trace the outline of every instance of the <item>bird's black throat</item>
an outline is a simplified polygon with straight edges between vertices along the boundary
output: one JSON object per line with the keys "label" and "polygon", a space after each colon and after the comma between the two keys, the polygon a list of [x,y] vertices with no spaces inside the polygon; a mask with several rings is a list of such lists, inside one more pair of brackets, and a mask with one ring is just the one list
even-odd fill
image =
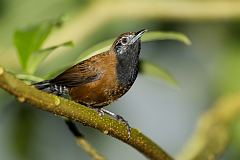
{"label": "bird's black throat", "polygon": [[141,47],[141,43],[139,39],[137,42],[127,47],[129,48],[125,52],[116,55],[117,57],[117,66],[116,68],[117,72],[117,76],[119,83],[123,86],[130,86],[133,84],[137,77],[138,72],[139,56]]}

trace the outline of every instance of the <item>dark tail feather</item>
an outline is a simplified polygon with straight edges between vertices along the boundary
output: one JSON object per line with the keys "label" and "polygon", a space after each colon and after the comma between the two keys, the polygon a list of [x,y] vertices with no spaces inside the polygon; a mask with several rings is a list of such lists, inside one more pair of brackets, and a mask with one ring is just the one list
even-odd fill
{"label": "dark tail feather", "polygon": [[44,89],[48,90],[48,89],[51,85],[51,84],[49,80],[45,80],[47,81],[44,81],[32,84],[34,86],[38,89],[41,90],[46,90]]}
{"label": "dark tail feather", "polygon": [[56,95],[61,96],[65,98],[69,99],[68,90],[67,88],[62,86],[58,86],[53,83],[51,83],[51,80],[47,80],[45,81],[44,81],[32,84],[32,86],[33,86],[38,89],[48,93],[52,93]]}

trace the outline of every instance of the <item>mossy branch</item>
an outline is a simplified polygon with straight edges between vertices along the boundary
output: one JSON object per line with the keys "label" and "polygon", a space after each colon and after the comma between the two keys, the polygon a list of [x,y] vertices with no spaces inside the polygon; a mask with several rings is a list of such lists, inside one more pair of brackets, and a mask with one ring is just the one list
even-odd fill
{"label": "mossy branch", "polygon": [[50,94],[43,92],[32,87],[19,80],[13,75],[6,71],[0,66],[0,88],[4,89],[13,95],[17,97],[20,102],[25,102],[29,103],[38,108],[52,113],[56,115],[65,117],[91,127],[97,129],[103,133],[107,134],[120,140],[130,145],[136,149],[147,157],[154,160],[172,160],[172,158],[156,144],[138,130],[133,128],[131,132],[131,138],[128,140],[127,130],[125,125],[107,116],[99,116],[97,112],[93,110],[72,101]]}

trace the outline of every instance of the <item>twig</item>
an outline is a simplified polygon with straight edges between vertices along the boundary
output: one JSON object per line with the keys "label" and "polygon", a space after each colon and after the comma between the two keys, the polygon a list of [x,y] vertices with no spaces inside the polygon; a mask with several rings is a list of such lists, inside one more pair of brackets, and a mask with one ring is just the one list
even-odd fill
{"label": "twig", "polygon": [[91,127],[97,129],[105,134],[109,135],[118,139],[130,145],[136,149],[147,157],[153,160],[172,160],[172,158],[156,144],[154,142],[144,135],[138,130],[133,128],[131,131],[131,137],[128,141],[128,135],[127,130],[125,125],[107,116],[99,116],[97,112],[74,102],[57,96],[40,91],[31,86],[27,85],[21,81],[15,78],[15,76],[11,74],[6,71],[0,66],[0,88],[4,89],[13,95],[17,97],[20,102],[26,102],[31,104],[35,106],[40,109],[50,112],[56,115],[65,117],[71,119],[69,120],[77,121],[83,124]]}
{"label": "twig", "polygon": [[95,148],[93,148],[93,147],[86,139],[82,137],[78,137],[76,140],[77,144],[83,148],[85,152],[87,152],[90,156],[91,154],[91,157],[95,160],[103,160],[107,159],[105,158],[97,152]]}
{"label": "twig", "polygon": [[79,146],[95,160],[105,160],[106,158],[104,157],[99,153],[97,151],[85,138],[82,133],[81,134],[77,128],[78,127],[74,124],[75,123],[71,121],[67,119],[68,120],[65,120],[66,123],[69,129],[73,134],[76,138],[76,141]]}
{"label": "twig", "polygon": [[240,94],[235,94],[237,95],[232,95],[221,98],[210,110],[203,115],[199,121],[198,127],[190,140],[186,145],[183,150],[179,155],[177,159],[180,160],[205,160],[203,159],[212,160],[218,159],[226,148],[230,140],[231,124],[238,116],[239,118],[240,110]]}

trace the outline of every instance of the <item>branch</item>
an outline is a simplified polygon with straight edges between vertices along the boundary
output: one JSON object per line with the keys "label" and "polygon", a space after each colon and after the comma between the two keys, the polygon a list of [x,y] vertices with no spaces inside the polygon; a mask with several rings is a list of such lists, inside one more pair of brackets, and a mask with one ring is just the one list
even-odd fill
{"label": "branch", "polygon": [[105,160],[106,158],[102,155],[99,153],[98,152],[84,137],[79,137],[76,139],[76,143],[86,152],[95,160]]}
{"label": "branch", "polygon": [[239,117],[240,111],[240,95],[238,94],[222,97],[209,111],[205,113],[199,121],[198,127],[190,140],[184,149],[179,155],[177,159],[180,160],[198,160],[209,159],[214,160],[220,157],[226,148],[229,142],[231,133],[231,123],[233,123],[235,119]]}
{"label": "branch", "polygon": [[154,160],[172,160],[172,158],[156,144],[138,130],[133,128],[131,131],[131,137],[129,141],[128,138],[127,130],[125,125],[107,116],[99,116],[97,112],[84,106],[69,100],[50,94],[43,92],[32,87],[19,80],[13,75],[4,70],[1,66],[0,68],[0,88],[4,89],[13,95],[17,97],[20,102],[26,102],[31,104],[42,110],[50,112],[56,115],[65,117],[91,127],[97,129],[103,133],[109,135],[118,139],[130,145],[136,149],[147,157]]}

